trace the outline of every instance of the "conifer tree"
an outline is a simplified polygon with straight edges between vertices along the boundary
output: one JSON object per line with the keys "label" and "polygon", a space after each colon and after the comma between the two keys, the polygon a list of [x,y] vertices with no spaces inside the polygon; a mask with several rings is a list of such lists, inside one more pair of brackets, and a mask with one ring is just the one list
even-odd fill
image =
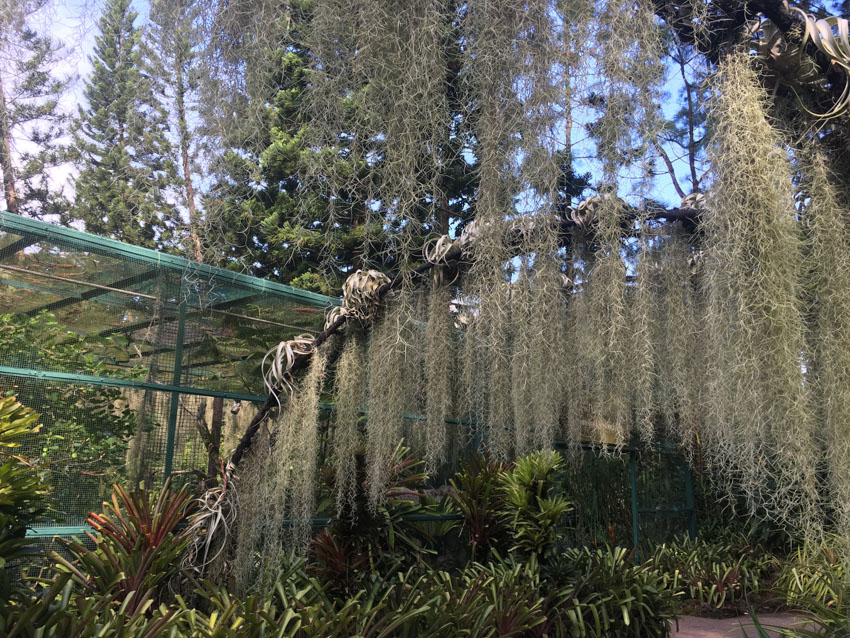
{"label": "conifer tree", "polygon": [[139,30],[133,25],[138,14],[130,8],[130,0],[108,0],[99,24],[100,30],[91,60],[93,71],[85,83],[85,107],[80,108],[75,134],[75,143],[82,169],[76,184],[75,216],[83,221],[87,231],[143,246],[165,248],[173,246],[173,236],[179,220],[176,210],[168,195],[176,180],[176,172],[166,134],[168,127],[167,114],[154,98],[154,83],[141,70],[139,55]]}
{"label": "conifer tree", "polygon": [[157,102],[170,119],[170,139],[174,156],[172,160],[177,168],[176,183],[177,199],[185,217],[188,239],[185,251],[195,260],[204,261],[205,246],[203,213],[199,205],[196,184],[199,180],[198,151],[198,92],[200,80],[200,62],[198,58],[201,36],[197,26],[199,7],[194,3],[183,0],[153,0],[150,5],[149,21],[141,43],[143,71],[150,82]]}
{"label": "conifer tree", "polygon": [[53,72],[64,53],[60,43],[39,33],[31,24],[35,15],[45,4],[45,0],[36,0],[14,4],[4,3],[0,11],[0,171],[3,177],[3,197],[6,209],[14,213],[41,217],[47,214],[61,214],[67,207],[67,201],[50,178],[50,168],[63,163],[67,157],[59,140],[64,133],[67,117],[59,107],[59,100],[69,84],[69,77],[57,77]]}

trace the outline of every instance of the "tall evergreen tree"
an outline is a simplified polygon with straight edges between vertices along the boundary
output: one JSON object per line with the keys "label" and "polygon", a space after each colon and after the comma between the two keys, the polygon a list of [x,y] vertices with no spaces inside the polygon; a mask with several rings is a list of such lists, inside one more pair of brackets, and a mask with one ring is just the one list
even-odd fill
{"label": "tall evergreen tree", "polygon": [[54,70],[64,53],[60,44],[49,37],[40,35],[30,22],[46,4],[46,0],[35,0],[18,3],[4,3],[0,9],[0,171],[3,177],[3,197],[6,209],[14,213],[41,217],[47,214],[61,214],[69,205],[59,189],[51,180],[51,168],[65,162],[67,154],[59,139],[64,135],[68,117],[59,109],[59,100],[69,85],[69,78],[55,76]]}
{"label": "tall evergreen tree", "polygon": [[130,7],[130,0],[108,0],[99,24],[100,30],[91,60],[93,70],[85,85],[86,106],[80,108],[74,141],[83,168],[76,183],[75,217],[83,221],[88,231],[148,247],[171,248],[180,217],[168,194],[177,177],[167,133],[168,115],[154,97],[154,83],[141,70],[139,56],[139,32],[134,25],[137,15]]}
{"label": "tall evergreen tree", "polygon": [[196,129],[198,125],[198,93],[201,72],[198,52],[202,42],[197,23],[200,9],[197,4],[186,0],[153,0],[150,5],[149,21],[141,43],[143,70],[151,84],[155,98],[170,118],[170,142],[175,155],[172,159],[177,168],[177,199],[186,221],[187,239],[186,252],[196,261],[204,261],[205,253],[204,218],[199,204],[196,184],[200,181],[198,161],[199,133]]}
{"label": "tall evergreen tree", "polygon": [[[216,207],[215,217],[229,248],[224,263],[246,267],[258,276],[273,276],[287,283],[327,293],[338,292],[338,286],[352,268],[360,267],[367,202],[366,193],[313,193],[309,201],[302,198],[302,167],[311,154],[333,154],[340,171],[359,170],[351,150],[351,132],[340,129],[334,149],[308,148],[303,139],[313,123],[303,117],[305,94],[311,81],[310,62],[312,54],[304,36],[311,26],[313,1],[288,2],[272,73],[266,76],[265,91],[249,97],[246,89],[263,85],[248,81],[241,96],[256,104],[265,104],[260,136],[251,139],[252,150],[231,144],[218,159],[218,176],[207,199],[210,208]],[[445,25],[447,99],[455,111],[452,128],[439,152],[445,159],[437,205],[422,204],[422,216],[438,211],[423,224],[422,240],[434,233],[444,233],[462,226],[472,216],[476,182],[473,169],[462,150],[470,145],[469,128],[463,121],[459,71],[462,52],[457,29],[463,10],[456,0],[446,1],[458,7],[455,22]],[[332,230],[334,239],[332,270],[327,270],[326,233]],[[205,98],[206,103],[220,106],[222,102]],[[230,130],[240,134],[238,124]],[[380,236],[380,228],[369,231]],[[336,208],[332,216],[328,215],[332,206]],[[377,235],[372,241],[381,243]]]}

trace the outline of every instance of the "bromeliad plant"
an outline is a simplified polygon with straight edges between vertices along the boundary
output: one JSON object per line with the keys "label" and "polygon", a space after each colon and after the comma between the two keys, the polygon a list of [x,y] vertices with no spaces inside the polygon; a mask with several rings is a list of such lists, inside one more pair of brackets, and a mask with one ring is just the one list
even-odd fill
{"label": "bromeliad plant", "polygon": [[560,473],[563,468],[563,457],[556,451],[538,451],[520,458],[514,467],[502,473],[500,481],[505,500],[506,511],[504,515],[513,536],[513,545],[511,550],[540,557],[551,553],[564,535],[564,516],[570,509],[570,504],[564,495],[556,493]]}
{"label": "bromeliad plant", "polygon": [[763,591],[778,566],[778,561],[761,547],[739,543],[710,542],[699,538],[692,540],[686,537],[679,537],[674,542],[658,545],[651,554],[650,563],[662,576],[666,587],[676,591],[683,589],[686,598],[704,606],[716,609],[732,607],[744,602],[748,597]]}
{"label": "bromeliad plant", "polygon": [[71,574],[77,596],[91,596],[116,595],[116,600],[132,614],[149,600],[157,598],[165,584],[178,573],[182,556],[191,541],[189,531],[176,529],[191,508],[190,493],[185,489],[173,492],[170,477],[161,490],[153,498],[145,491],[128,492],[118,485],[114,485],[111,501],[104,503],[104,513],[98,514],[92,513],[87,521],[97,533],[85,532],[95,546],[93,550],[76,541],[63,541],[75,560],[69,560],[57,553],[52,554],[60,570]]}
{"label": "bromeliad plant", "polygon": [[462,532],[469,541],[472,561],[478,559],[479,550],[506,549],[508,536],[506,521],[503,515],[506,494],[500,489],[501,474],[512,467],[492,457],[485,448],[484,453],[475,455],[462,463],[460,470],[450,482],[452,489],[450,496],[453,505],[463,517]]}
{"label": "bromeliad plant", "polygon": [[[349,505],[311,543],[310,554],[313,560],[309,569],[326,587],[338,594],[353,594],[368,572],[367,567],[374,571],[393,571],[405,561],[404,553],[413,554],[426,551],[420,528],[404,520],[406,516],[422,511],[422,486],[428,475],[422,471],[424,463],[418,455],[400,443],[396,447],[388,471],[385,497],[376,510],[371,507],[367,490],[359,490]],[[367,483],[366,450],[362,448],[355,455],[357,484]],[[336,471],[332,466],[324,474],[327,492],[335,492]]]}

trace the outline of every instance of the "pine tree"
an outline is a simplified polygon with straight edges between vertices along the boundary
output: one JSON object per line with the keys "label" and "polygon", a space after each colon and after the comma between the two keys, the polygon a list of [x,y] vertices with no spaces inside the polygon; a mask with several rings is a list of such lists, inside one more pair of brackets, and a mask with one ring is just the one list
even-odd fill
{"label": "pine tree", "polygon": [[69,78],[54,76],[53,70],[61,59],[64,52],[60,44],[49,37],[40,35],[29,23],[46,2],[38,0],[5,6],[0,12],[0,170],[3,176],[3,195],[5,206],[10,212],[41,217],[48,214],[60,214],[67,209],[67,201],[51,179],[50,169],[66,161],[65,149],[60,142],[68,119],[59,107],[59,100],[69,85]]}
{"label": "pine tree", "polygon": [[174,153],[172,160],[178,168],[177,182],[179,203],[187,221],[187,254],[197,261],[204,261],[205,246],[203,213],[199,206],[196,184],[199,180],[198,154],[199,134],[195,129],[198,123],[198,92],[201,72],[198,51],[201,44],[201,35],[197,26],[199,7],[186,0],[153,0],[150,5],[149,22],[142,38],[141,47],[143,69],[153,88],[155,98],[163,111],[169,114],[171,129],[170,139]]}
{"label": "pine tree", "polygon": [[[258,276],[271,276],[300,287],[333,294],[351,269],[360,267],[367,194],[348,192],[342,202],[338,193],[331,205],[328,193],[318,193],[308,201],[301,197],[303,163],[309,154],[329,153],[328,149],[305,148],[304,139],[312,123],[303,117],[305,93],[312,79],[309,68],[312,54],[303,37],[312,20],[312,2],[294,2],[287,3],[285,43],[277,52],[274,73],[270,74],[266,97],[251,97],[252,102],[266,103],[261,139],[251,141],[263,150],[259,153],[234,147],[219,158],[219,176],[208,199],[216,201],[218,222],[231,250],[225,260],[237,259]],[[455,113],[452,128],[440,151],[445,160],[437,206],[421,206],[423,217],[436,208],[434,216],[423,221],[422,241],[430,235],[459,231],[472,216],[477,180],[472,166],[461,150],[470,145],[469,128],[462,119],[463,101],[460,74],[462,51],[458,36],[461,11],[455,23],[446,24],[446,96]],[[348,170],[351,134],[340,129],[334,154],[341,170]],[[331,228],[328,212],[332,205],[338,208],[333,215],[333,268],[328,272],[326,234]],[[379,237],[372,241],[376,253],[382,253]],[[397,264],[387,263],[382,266],[390,272]]]}
{"label": "pine tree", "polygon": [[88,231],[146,247],[171,248],[179,217],[169,194],[177,178],[167,136],[168,118],[162,107],[154,98],[155,86],[150,77],[142,74],[139,57],[139,32],[133,24],[138,14],[130,8],[130,0],[108,0],[99,24],[100,30],[91,60],[93,70],[85,85],[86,108],[80,108],[76,126],[75,143],[81,165],[81,172],[76,183],[75,217],[83,221]]}

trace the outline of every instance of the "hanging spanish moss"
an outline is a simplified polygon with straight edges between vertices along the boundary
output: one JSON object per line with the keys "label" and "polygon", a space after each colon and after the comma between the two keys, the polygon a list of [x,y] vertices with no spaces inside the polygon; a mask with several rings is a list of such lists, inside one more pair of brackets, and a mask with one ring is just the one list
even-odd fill
{"label": "hanging spanish moss", "polygon": [[568,438],[573,452],[579,452],[581,444],[589,435],[592,418],[592,404],[591,397],[595,384],[593,380],[595,369],[591,353],[595,326],[590,320],[590,296],[587,290],[587,276],[583,269],[588,259],[582,255],[583,231],[577,230],[573,233],[571,243],[573,247],[571,275],[572,287],[567,303],[566,332],[568,336],[565,364],[566,396],[566,417]]}
{"label": "hanging spanish moss", "polygon": [[238,513],[236,538],[233,553],[233,577],[239,591],[245,593],[257,588],[262,582],[261,565],[258,560],[258,552],[268,520],[269,508],[275,503],[272,499],[272,482],[268,480],[268,474],[272,465],[271,446],[268,429],[262,429],[249,454],[243,462],[236,477],[236,484],[243,506]]}
{"label": "hanging spanish moss", "polygon": [[301,386],[298,400],[293,403],[293,409],[286,412],[285,419],[288,430],[287,434],[291,442],[281,450],[281,454],[288,453],[291,459],[290,470],[292,477],[291,481],[292,501],[290,516],[292,521],[290,546],[305,551],[310,541],[312,529],[312,519],[316,510],[316,486],[318,481],[317,466],[319,454],[320,398],[324,376],[326,357],[321,352],[312,356],[308,371]]}
{"label": "hanging spanish moss", "polygon": [[449,309],[452,299],[452,288],[447,285],[434,285],[429,295],[428,321],[425,338],[425,356],[426,417],[425,428],[426,443],[425,448],[426,471],[433,474],[446,459],[447,445],[447,429],[446,420],[452,416],[452,393],[455,383],[456,341],[454,337],[455,328]]}
{"label": "hanging spanish moss", "polygon": [[235,577],[241,589],[246,590],[276,581],[283,556],[293,549],[303,551],[308,543],[312,530],[312,518],[315,513],[315,495],[319,446],[319,399],[326,357],[318,353],[312,357],[307,374],[295,388],[292,400],[281,408],[271,427],[262,433],[240,468],[239,482],[240,504],[235,554]]}
{"label": "hanging spanish moss", "polygon": [[356,456],[362,445],[363,438],[360,429],[360,416],[366,405],[366,354],[365,336],[361,327],[353,320],[347,329],[346,340],[337,365],[336,374],[336,400],[335,423],[332,448],[335,472],[334,479],[336,504],[338,515],[342,518],[351,511],[358,489],[356,476],[357,468]]}
{"label": "hanging spanish moss", "polygon": [[512,435],[514,415],[512,400],[513,387],[512,382],[511,345],[513,337],[511,333],[511,287],[502,274],[502,280],[489,298],[489,304],[484,306],[484,312],[490,314],[479,315],[468,334],[468,338],[476,338],[476,327],[482,327],[479,333],[484,337],[478,347],[478,353],[487,364],[488,381],[486,410],[480,410],[485,420],[479,419],[479,427],[486,425],[486,439],[489,449],[496,458],[506,459],[510,457],[514,436]]}
{"label": "hanging spanish moss", "polygon": [[621,251],[621,219],[625,212],[624,202],[607,192],[600,199],[596,212],[598,249],[588,278],[589,313],[585,320],[592,325],[589,347],[594,367],[594,387],[591,394],[592,410],[592,426],[600,438],[619,446],[626,442],[631,427],[630,398],[628,369],[632,330],[626,300],[626,268]]}
{"label": "hanging spanish moss", "polygon": [[389,303],[372,327],[368,356],[367,437],[367,474],[370,506],[376,508],[384,501],[388,485],[388,478],[394,458],[394,451],[403,437],[404,416],[415,402],[416,389],[410,387],[408,369],[417,346],[411,298],[404,292]]}
{"label": "hanging spanish moss", "polygon": [[654,288],[659,268],[656,251],[650,244],[648,222],[644,219],[639,220],[640,231],[637,261],[637,271],[636,284],[630,292],[632,297],[631,303],[633,332],[633,343],[630,351],[632,359],[630,368],[634,394],[635,429],[643,443],[650,443],[654,440],[655,430],[654,417],[656,406],[654,390],[656,385],[655,368],[654,335],[657,317],[654,311]]}
{"label": "hanging spanish moss", "polygon": [[704,308],[700,302],[701,292],[698,282],[698,274],[702,264],[695,259],[686,235],[680,224],[673,224],[659,251],[662,266],[660,279],[653,305],[659,315],[654,340],[658,390],[658,405],[668,432],[673,440],[682,442],[687,450],[692,450],[701,422],[700,390],[703,386],[705,340],[701,324]]}
{"label": "hanging spanish moss", "polygon": [[802,248],[792,189],[791,169],[782,138],[765,115],[766,97],[745,53],[731,53],[723,60],[712,86],[713,139],[710,148],[710,184],[704,228],[707,250],[706,274],[710,298],[708,318],[712,347],[709,380],[712,401],[706,438],[717,475],[727,477],[757,506],[776,519],[808,526],[817,519],[814,507],[817,499],[815,422],[809,408],[809,385],[804,375],[805,328],[802,306]]}
{"label": "hanging spanish moss", "polygon": [[560,423],[566,379],[560,374],[552,374],[565,362],[567,348],[565,292],[565,286],[556,250],[546,251],[541,247],[536,253],[529,307],[529,320],[527,328],[530,332],[530,383],[529,394],[525,400],[533,416],[533,424],[531,432],[531,445],[533,449],[551,449],[560,431]]}
{"label": "hanging spanish moss", "polygon": [[837,529],[850,530],[850,410],[850,286],[850,238],[846,226],[848,203],[821,155],[813,151],[798,153],[804,177],[801,190],[807,227],[811,240],[811,253],[806,261],[811,265],[811,287],[813,299],[812,345],[814,362],[809,366],[815,389],[818,418],[823,422],[830,502],[834,504]]}

